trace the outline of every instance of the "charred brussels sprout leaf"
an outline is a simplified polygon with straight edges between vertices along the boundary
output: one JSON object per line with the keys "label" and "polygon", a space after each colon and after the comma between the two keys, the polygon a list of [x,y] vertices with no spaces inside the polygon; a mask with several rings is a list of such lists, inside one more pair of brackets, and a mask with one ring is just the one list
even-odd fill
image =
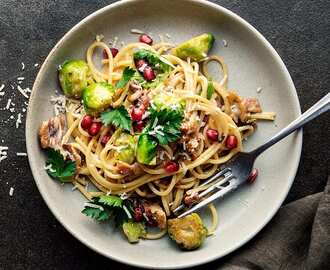
{"label": "charred brussels sprout leaf", "polygon": [[172,53],[176,56],[182,59],[190,58],[194,60],[195,61],[199,61],[207,56],[207,54],[211,48],[215,40],[213,35],[211,34],[203,34],[201,35],[193,38],[183,43],[172,49]]}
{"label": "charred brussels sprout leaf", "polygon": [[123,223],[122,228],[125,235],[130,243],[134,243],[138,242],[140,238],[143,238],[146,234],[145,226],[143,223],[139,223],[131,221],[128,221]]}
{"label": "charred brussels sprout leaf", "polygon": [[82,60],[68,60],[63,63],[59,68],[59,78],[60,84],[65,96],[72,98],[80,98],[84,89],[88,86],[88,83],[92,80],[90,70],[86,62]]}

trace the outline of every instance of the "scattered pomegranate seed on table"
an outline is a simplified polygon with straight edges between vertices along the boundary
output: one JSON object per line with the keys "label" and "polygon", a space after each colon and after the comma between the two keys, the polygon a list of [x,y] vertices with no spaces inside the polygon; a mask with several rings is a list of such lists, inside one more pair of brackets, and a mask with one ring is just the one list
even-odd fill
{"label": "scattered pomegranate seed on table", "polygon": [[166,172],[171,173],[175,172],[179,170],[179,166],[176,162],[170,161],[171,162],[167,162],[164,168]]}
{"label": "scattered pomegranate seed on table", "polygon": [[258,175],[258,171],[255,167],[250,174],[247,180],[248,183],[252,183],[255,182],[256,179]]}
{"label": "scattered pomegranate seed on table", "polygon": [[81,125],[82,129],[87,130],[90,128],[93,122],[93,117],[89,115],[85,115],[82,120],[81,123]]}
{"label": "scattered pomegranate seed on table", "polygon": [[208,139],[210,139],[212,141],[218,141],[218,131],[214,129],[208,129],[206,132]]}
{"label": "scattered pomegranate seed on table", "polygon": [[100,131],[102,124],[99,122],[93,122],[88,130],[89,135],[92,136],[96,136]]}
{"label": "scattered pomegranate seed on table", "polygon": [[146,34],[142,34],[139,38],[139,41],[146,44],[151,45],[152,45],[153,41],[153,40],[150,36]]}
{"label": "scattered pomegranate seed on table", "polygon": [[236,136],[232,135],[229,135],[226,140],[226,146],[228,149],[232,149],[237,147],[238,142]]}
{"label": "scattered pomegranate seed on table", "polygon": [[144,78],[148,81],[151,81],[155,79],[156,77],[156,76],[153,70],[150,66],[148,66],[144,68],[143,74]]}

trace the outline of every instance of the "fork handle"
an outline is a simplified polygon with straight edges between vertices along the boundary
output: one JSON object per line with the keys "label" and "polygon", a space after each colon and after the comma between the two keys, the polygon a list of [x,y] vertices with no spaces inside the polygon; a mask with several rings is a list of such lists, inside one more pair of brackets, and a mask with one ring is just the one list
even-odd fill
{"label": "fork handle", "polygon": [[279,141],[286,137],[294,131],[298,129],[306,124],[323,113],[328,111],[330,108],[330,92],[300,116],[283,129],[262,145],[257,148],[250,153],[256,156],[257,156],[270,147]]}

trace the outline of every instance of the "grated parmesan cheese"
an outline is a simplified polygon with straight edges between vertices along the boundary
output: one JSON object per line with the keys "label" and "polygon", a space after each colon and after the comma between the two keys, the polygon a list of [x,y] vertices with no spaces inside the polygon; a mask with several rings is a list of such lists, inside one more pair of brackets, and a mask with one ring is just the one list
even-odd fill
{"label": "grated parmesan cheese", "polygon": [[262,93],[260,92],[264,89],[262,87],[258,87],[256,91],[258,93]]}
{"label": "grated parmesan cheese", "polygon": [[9,194],[9,196],[13,196],[14,190],[14,188],[12,187],[10,187]]}
{"label": "grated parmesan cheese", "polygon": [[32,91],[28,88],[23,89],[20,85],[17,85],[17,89],[24,97],[28,99],[29,97],[27,93]]}
{"label": "grated parmesan cheese", "polygon": [[101,35],[96,35],[96,41],[99,42],[103,40],[104,36],[105,35],[99,34]]}
{"label": "grated parmesan cheese", "polygon": [[18,113],[16,123],[16,127],[17,129],[22,122],[21,119],[22,116],[21,113]]}
{"label": "grated parmesan cheese", "polygon": [[9,110],[11,103],[11,99],[9,98],[8,100],[5,108],[8,110]]}
{"label": "grated parmesan cheese", "polygon": [[123,208],[127,215],[129,219],[132,219],[132,217],[131,213],[130,213],[125,205],[123,205]]}
{"label": "grated parmesan cheese", "polygon": [[16,155],[19,156],[27,156],[27,153],[23,152],[17,152]]}
{"label": "grated parmesan cheese", "polygon": [[2,84],[0,87],[0,91],[1,91],[5,88],[5,84]]}
{"label": "grated parmesan cheese", "polygon": [[6,146],[0,146],[0,162],[6,159],[7,157],[7,153],[8,147]]}
{"label": "grated parmesan cheese", "polygon": [[25,65],[23,61],[21,64],[22,66],[22,70],[26,69],[25,68]]}
{"label": "grated parmesan cheese", "polygon": [[34,67],[38,67],[39,65],[40,64],[36,63],[35,62]]}
{"label": "grated parmesan cheese", "polygon": [[145,32],[139,29],[132,29],[129,31],[133,34],[144,34]]}
{"label": "grated parmesan cheese", "polygon": [[169,39],[171,39],[171,35],[168,33],[166,33],[165,36]]}
{"label": "grated parmesan cheese", "polygon": [[227,47],[228,45],[228,44],[227,40],[223,39],[222,42],[224,47]]}
{"label": "grated parmesan cheese", "polygon": [[20,80],[18,81],[23,80],[26,78],[24,77],[18,77],[17,80]]}

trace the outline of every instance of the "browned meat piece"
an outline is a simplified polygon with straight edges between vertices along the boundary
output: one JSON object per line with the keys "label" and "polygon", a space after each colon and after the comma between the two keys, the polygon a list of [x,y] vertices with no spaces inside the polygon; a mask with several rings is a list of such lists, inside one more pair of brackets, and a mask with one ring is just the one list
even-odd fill
{"label": "browned meat piece", "polygon": [[252,113],[258,113],[262,112],[262,110],[259,102],[257,98],[247,98],[242,100],[242,104],[247,112]]}
{"label": "browned meat piece", "polygon": [[167,225],[167,221],[166,214],[164,211],[158,204],[154,203],[144,202],[143,205],[145,213],[148,219],[148,224],[152,226],[156,226],[160,228],[161,229],[165,229]]}
{"label": "browned meat piece", "polygon": [[200,200],[199,194],[195,192],[191,194],[187,194],[184,199],[184,203],[188,206],[192,206],[191,205],[199,202]]}
{"label": "browned meat piece", "polygon": [[53,117],[46,121],[44,121],[39,129],[39,134],[41,146],[43,148],[49,148],[60,149],[61,147],[61,141],[65,131],[64,132],[65,124],[65,118],[64,114],[60,114],[60,115]]}
{"label": "browned meat piece", "polygon": [[138,163],[134,163],[131,165],[127,163],[118,161],[118,166],[117,164],[118,171],[120,174],[129,175],[138,175],[142,173],[143,171],[141,167]]}

